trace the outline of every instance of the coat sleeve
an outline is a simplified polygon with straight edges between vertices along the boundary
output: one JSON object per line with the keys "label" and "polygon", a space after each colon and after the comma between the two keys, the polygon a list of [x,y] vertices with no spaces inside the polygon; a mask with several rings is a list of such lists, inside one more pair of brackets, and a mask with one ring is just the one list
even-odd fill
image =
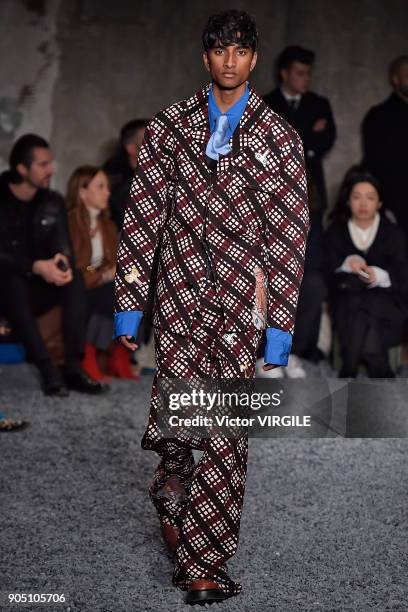
{"label": "coat sleeve", "polygon": [[86,270],[82,270],[82,273],[86,289],[93,289],[101,285],[103,280],[102,271],[98,270],[90,270],[84,269]]}
{"label": "coat sleeve", "polygon": [[70,263],[71,267],[75,268],[75,257],[72,245],[68,224],[67,212],[64,199],[58,192],[51,192],[48,196],[50,202],[50,206],[55,207],[56,213],[56,223],[53,238],[54,243],[52,256],[59,252],[66,256]]}
{"label": "coat sleeve", "polygon": [[67,217],[67,222],[72,248],[75,259],[75,268],[80,271],[83,277],[86,289],[92,289],[98,286],[102,279],[101,273],[96,270],[91,271],[87,269],[90,263],[89,259],[86,259],[85,254],[86,250],[84,248],[90,239],[88,235],[84,235],[83,228],[79,227],[77,217],[75,213],[77,211],[69,211]]}
{"label": "coat sleeve", "polygon": [[314,151],[317,155],[322,155],[332,148],[336,138],[336,127],[331,106],[328,100],[323,97],[320,102],[320,106],[319,119],[326,119],[326,126],[323,130],[317,131],[313,131],[313,125],[311,125],[305,137],[304,141],[305,149]]}
{"label": "coat sleeve", "polygon": [[172,164],[172,158],[170,142],[170,133],[158,114],[149,124],[146,130],[143,144],[139,156],[139,162],[131,186],[117,257],[117,266],[115,278],[115,313],[146,310],[151,289],[153,261],[167,215],[167,196]]}
{"label": "coat sleeve", "polygon": [[307,199],[307,189],[303,148],[301,141],[296,132],[290,131],[281,146],[281,158],[280,173],[277,179],[266,221],[266,237],[268,252],[268,309],[267,326],[276,328],[293,334],[299,291],[303,276],[306,241],[309,228],[309,217]]}
{"label": "coat sleeve", "polygon": [[331,281],[336,269],[340,267],[347,255],[350,255],[344,247],[345,238],[343,241],[343,236],[346,237],[347,227],[345,226],[343,232],[332,224],[326,230],[324,234],[324,271],[327,281]]}
{"label": "coat sleeve", "polygon": [[2,251],[0,246],[0,272],[10,272],[24,276],[29,277],[33,276],[32,268],[34,263],[33,259],[12,253],[8,253],[7,251]]}
{"label": "coat sleeve", "polygon": [[346,223],[340,224],[334,221],[326,230],[324,234],[324,273],[327,286],[331,295],[339,292],[360,290],[365,287],[364,283],[357,275],[338,270],[340,269],[347,256],[359,254],[354,251],[350,251],[347,247],[348,243],[347,239],[348,231]]}
{"label": "coat sleeve", "polygon": [[381,181],[383,181],[384,171],[387,166],[387,151],[384,145],[386,134],[384,134],[384,125],[375,108],[371,108],[363,119],[361,128],[363,155],[363,165]]}
{"label": "coat sleeve", "polygon": [[391,286],[388,290],[398,293],[407,294],[408,290],[408,265],[407,246],[405,236],[402,230],[397,226],[390,226],[389,231],[389,237],[386,256],[387,261],[387,265],[384,267],[389,274]]}

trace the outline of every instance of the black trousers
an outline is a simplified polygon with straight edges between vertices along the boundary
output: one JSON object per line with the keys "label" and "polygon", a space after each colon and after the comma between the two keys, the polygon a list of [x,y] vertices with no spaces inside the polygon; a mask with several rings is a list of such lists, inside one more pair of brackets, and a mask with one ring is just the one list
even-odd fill
{"label": "black trousers", "polygon": [[92,289],[86,290],[87,304],[87,320],[86,341],[94,345],[99,349],[106,351],[112,342],[114,326],[114,282],[109,282]]}
{"label": "black trousers", "polygon": [[7,274],[1,279],[0,287],[6,316],[26,349],[30,360],[38,366],[49,361],[50,357],[38,328],[36,317],[42,315],[57,305],[62,305],[62,330],[64,349],[65,365],[71,367],[78,367],[83,354],[83,346],[85,335],[86,313],[86,302],[85,289],[82,274],[78,271],[74,271],[72,281],[67,285],[60,287],[48,283],[39,277],[29,278],[16,274]]}
{"label": "black trousers", "polygon": [[389,364],[388,355],[388,349],[401,343],[403,327],[406,321],[406,312],[393,297],[380,288],[373,288],[358,292],[346,293],[337,295],[334,305],[334,326],[339,340],[342,362],[341,377],[356,377],[359,363],[366,363],[369,377],[378,378],[389,378],[394,376]]}
{"label": "black trousers", "polygon": [[326,296],[326,288],[323,276],[319,271],[312,270],[305,272],[300,289],[295,324],[292,346],[292,353],[296,355],[306,357],[316,350],[319,333],[322,308],[322,304]]}
{"label": "black trousers", "polygon": [[105,283],[92,289],[86,290],[87,304],[87,315],[89,319],[94,313],[105,317],[109,319],[113,319],[114,307],[114,283],[113,282]]}

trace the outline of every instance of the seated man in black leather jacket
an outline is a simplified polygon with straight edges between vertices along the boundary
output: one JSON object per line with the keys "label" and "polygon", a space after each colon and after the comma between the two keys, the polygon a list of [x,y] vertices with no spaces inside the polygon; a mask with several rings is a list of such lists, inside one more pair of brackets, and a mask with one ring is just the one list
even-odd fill
{"label": "seated man in black leather jacket", "polygon": [[[53,172],[52,155],[47,142],[38,136],[27,133],[15,143],[9,158],[10,170],[0,175],[0,281],[1,303],[7,317],[26,348],[30,361],[38,367],[41,375],[44,393],[62,396],[68,393],[67,387],[87,393],[101,393],[105,387],[87,376],[80,366],[84,337],[84,328],[86,315],[83,278],[80,273],[74,269],[73,258],[66,221],[66,213],[63,198],[48,188]],[[57,304],[61,304],[63,312],[62,320],[65,361],[63,375],[53,363],[38,329],[36,318]]]}

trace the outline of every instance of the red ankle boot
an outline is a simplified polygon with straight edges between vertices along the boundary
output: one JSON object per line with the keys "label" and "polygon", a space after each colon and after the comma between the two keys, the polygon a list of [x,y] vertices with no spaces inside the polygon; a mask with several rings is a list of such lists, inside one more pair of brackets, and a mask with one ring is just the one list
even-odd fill
{"label": "red ankle boot", "polygon": [[130,360],[130,355],[128,350],[120,344],[115,344],[109,358],[108,365],[108,369],[109,373],[118,378],[136,380],[140,380],[140,376],[135,375],[132,373],[129,358]]}
{"label": "red ankle boot", "polygon": [[101,371],[97,362],[96,355],[96,347],[90,343],[86,343],[84,349],[84,357],[81,363],[81,368],[94,380],[99,381],[108,382],[109,378],[104,375]]}

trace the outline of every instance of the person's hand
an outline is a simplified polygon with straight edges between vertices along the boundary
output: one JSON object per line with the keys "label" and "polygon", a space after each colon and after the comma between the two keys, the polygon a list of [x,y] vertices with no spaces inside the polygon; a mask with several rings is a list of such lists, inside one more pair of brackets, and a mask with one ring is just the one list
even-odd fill
{"label": "person's hand", "polygon": [[357,257],[350,257],[348,261],[348,264],[352,272],[357,274],[362,270],[366,271],[365,270],[367,266],[367,265],[364,259],[359,256]]}
{"label": "person's hand", "polygon": [[317,132],[322,131],[326,128],[327,124],[327,120],[323,118],[322,119],[318,119],[313,126],[312,131]]}
{"label": "person's hand", "polygon": [[116,267],[115,265],[105,270],[102,274],[102,282],[105,283],[113,281],[115,276],[116,271]]}
{"label": "person's hand", "polygon": [[134,338],[133,336],[127,335],[120,335],[122,336],[118,336],[117,341],[130,351],[135,351],[138,347],[139,346],[137,343],[133,342]]}
{"label": "person's hand", "polygon": [[57,253],[53,258],[56,263],[60,262],[58,261],[63,261],[66,267],[69,268],[70,266],[69,260],[68,259],[66,255],[62,253]]}
{"label": "person's hand", "polygon": [[[58,252],[53,258],[45,260],[38,260],[34,262],[32,270],[34,274],[41,276],[45,282],[58,286],[62,286],[72,281],[72,271],[69,266],[69,262],[66,256]],[[63,271],[57,265],[59,261],[63,261],[67,267],[67,270]]]}
{"label": "person's hand", "polygon": [[279,365],[271,364],[264,364],[263,366],[263,370],[266,371],[272,370],[272,369],[280,367]]}
{"label": "person's hand", "polygon": [[367,284],[371,284],[377,280],[376,276],[375,271],[371,266],[366,265],[363,269],[363,271],[367,273],[369,275],[367,278],[361,275],[360,276],[361,280]]}

